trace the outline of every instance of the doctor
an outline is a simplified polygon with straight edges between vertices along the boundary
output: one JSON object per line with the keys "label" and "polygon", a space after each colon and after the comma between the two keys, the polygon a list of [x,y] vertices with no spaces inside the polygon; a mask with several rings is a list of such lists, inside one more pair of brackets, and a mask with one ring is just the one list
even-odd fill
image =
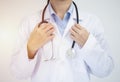
{"label": "doctor", "polygon": [[[89,82],[90,80],[90,76],[91,74],[99,77],[104,77],[108,75],[109,75],[113,68],[113,61],[110,55],[106,42],[104,38],[104,31],[102,25],[100,21],[96,16],[90,15],[84,13],[78,12],[79,16],[78,18],[77,15],[76,7],[75,3],[71,0],[48,0],[46,7],[44,10],[32,16],[31,16],[24,20],[20,27],[19,35],[18,38],[19,38],[16,46],[16,50],[12,58],[11,66],[12,72],[17,78],[22,79],[31,78],[31,82]],[[69,51],[70,48],[73,51]]]}

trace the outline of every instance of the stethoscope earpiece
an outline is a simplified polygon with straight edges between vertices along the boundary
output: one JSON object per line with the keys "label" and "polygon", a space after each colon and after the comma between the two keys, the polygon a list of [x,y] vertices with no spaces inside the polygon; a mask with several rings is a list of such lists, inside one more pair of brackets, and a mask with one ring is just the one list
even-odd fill
{"label": "stethoscope earpiece", "polygon": [[48,21],[45,21],[44,18],[45,11],[48,5],[49,5],[49,1],[51,0],[48,0],[47,3],[47,4],[43,10],[42,16],[42,20],[39,24],[38,26],[39,28],[41,24],[44,23],[48,23]]}

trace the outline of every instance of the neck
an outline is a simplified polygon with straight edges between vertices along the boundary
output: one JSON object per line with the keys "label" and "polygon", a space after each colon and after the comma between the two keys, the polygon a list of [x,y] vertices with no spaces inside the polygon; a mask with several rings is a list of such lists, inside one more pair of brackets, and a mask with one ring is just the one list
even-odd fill
{"label": "neck", "polygon": [[50,2],[52,6],[53,9],[60,18],[63,19],[63,18],[65,14],[69,8],[72,2],[72,0],[50,0]]}

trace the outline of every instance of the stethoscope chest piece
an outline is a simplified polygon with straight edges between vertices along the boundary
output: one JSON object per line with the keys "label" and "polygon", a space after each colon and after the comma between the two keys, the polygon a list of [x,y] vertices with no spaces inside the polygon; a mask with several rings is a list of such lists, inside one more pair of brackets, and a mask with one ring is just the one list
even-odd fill
{"label": "stethoscope chest piece", "polygon": [[74,58],[76,55],[74,48],[71,48],[67,50],[67,54],[66,52],[68,58]]}

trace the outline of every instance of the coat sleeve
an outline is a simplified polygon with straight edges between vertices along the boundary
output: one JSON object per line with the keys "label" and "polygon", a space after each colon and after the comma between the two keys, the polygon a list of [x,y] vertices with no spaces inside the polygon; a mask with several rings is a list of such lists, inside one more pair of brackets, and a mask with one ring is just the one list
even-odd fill
{"label": "coat sleeve", "polygon": [[79,51],[83,53],[83,57],[82,55],[84,61],[89,73],[90,73],[96,76],[100,77],[104,77],[108,75],[109,75],[113,68],[114,67],[113,62],[110,51],[108,47],[107,43],[104,37],[104,30],[102,25],[100,21],[97,17],[93,17],[90,19],[94,18],[93,24],[94,22],[94,26],[92,30],[93,31],[91,31],[87,41],[83,47],[84,48],[79,49],[81,50]]}
{"label": "coat sleeve", "polygon": [[27,42],[29,35],[29,31],[28,33],[29,29],[29,21],[27,20],[23,20],[22,24],[20,26],[19,33],[16,41],[15,48],[13,52],[12,60],[11,62],[11,66],[10,64],[12,74],[16,77],[20,79],[25,79],[31,76],[34,70],[34,69],[36,62],[37,59],[36,58],[38,57],[34,56],[36,57],[32,60],[29,60],[27,54],[28,56],[27,49]]}

